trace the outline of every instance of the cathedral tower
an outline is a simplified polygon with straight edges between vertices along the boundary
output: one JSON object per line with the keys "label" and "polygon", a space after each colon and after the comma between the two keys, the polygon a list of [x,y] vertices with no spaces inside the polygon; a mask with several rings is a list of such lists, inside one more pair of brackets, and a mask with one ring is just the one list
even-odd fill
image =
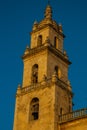
{"label": "cathedral tower", "polygon": [[52,9],[50,5],[48,5],[45,10],[44,17],[44,19],[40,22],[39,23],[35,21],[32,29],[31,36],[30,49],[28,46],[26,49],[22,58],[23,60],[24,65],[23,76],[23,81],[22,86],[19,85],[17,90],[16,97],[15,115],[14,118],[14,126],[13,130],[58,130],[58,126],[59,116],[63,114],[68,113],[72,111],[72,92],[70,83],[68,79],[68,68],[71,63],[68,59],[68,57],[63,47],[64,36],[62,28],[62,25],[58,24],[53,20],[52,15]]}

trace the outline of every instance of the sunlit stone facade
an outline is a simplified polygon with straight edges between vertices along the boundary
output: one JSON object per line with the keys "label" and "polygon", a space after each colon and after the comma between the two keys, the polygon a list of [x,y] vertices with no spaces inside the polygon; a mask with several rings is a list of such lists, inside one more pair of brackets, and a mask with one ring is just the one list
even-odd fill
{"label": "sunlit stone facade", "polygon": [[87,129],[87,117],[86,119],[87,110],[85,109],[78,112],[77,111],[75,116],[75,112],[72,112],[72,99],[73,95],[72,90],[69,79],[68,78],[68,69],[70,64],[71,64],[65,51],[64,50],[63,46],[64,36],[62,28],[62,25],[56,23],[52,18],[52,8],[48,5],[45,10],[44,19],[40,22],[39,23],[35,21],[32,29],[31,36],[30,48],[26,46],[26,49],[22,58],[23,60],[24,65],[23,76],[23,81],[22,86],[18,85],[16,96],[15,112],[14,117],[14,125],[13,130],[80,130]]}

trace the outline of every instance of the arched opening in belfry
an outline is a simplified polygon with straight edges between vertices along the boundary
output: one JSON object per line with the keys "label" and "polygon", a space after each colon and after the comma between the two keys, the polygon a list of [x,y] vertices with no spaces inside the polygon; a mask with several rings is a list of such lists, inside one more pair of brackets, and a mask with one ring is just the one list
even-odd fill
{"label": "arched opening in belfry", "polygon": [[35,97],[36,98],[33,98],[30,104],[30,120],[37,120],[39,117],[39,99]]}
{"label": "arched opening in belfry", "polygon": [[61,78],[61,71],[59,67],[57,66],[55,66],[54,70],[59,79]]}
{"label": "arched opening in belfry", "polygon": [[37,46],[41,46],[42,44],[42,35],[39,35],[37,41]]}
{"label": "arched opening in belfry", "polygon": [[32,68],[32,83],[38,83],[38,64],[34,64]]}
{"label": "arched opening in belfry", "polygon": [[61,106],[60,111],[60,115],[64,114],[63,113],[63,110]]}
{"label": "arched opening in belfry", "polygon": [[58,48],[58,41],[57,37],[54,37],[54,46],[57,50]]}
{"label": "arched opening in belfry", "polygon": [[58,77],[58,66],[55,66],[54,70],[55,69],[56,76],[57,75]]}

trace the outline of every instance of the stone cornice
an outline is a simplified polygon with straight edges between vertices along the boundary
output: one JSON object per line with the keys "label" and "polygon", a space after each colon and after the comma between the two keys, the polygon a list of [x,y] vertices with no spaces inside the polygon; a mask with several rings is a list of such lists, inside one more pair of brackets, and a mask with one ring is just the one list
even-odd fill
{"label": "stone cornice", "polygon": [[30,34],[32,34],[43,29],[47,27],[51,27],[52,28],[60,35],[64,38],[65,38],[65,35],[61,32],[60,32],[58,28],[54,26],[50,23],[46,23],[44,24],[36,29],[37,30],[33,30]]}
{"label": "stone cornice", "polygon": [[41,52],[47,48],[46,46],[42,45],[41,46],[30,49],[29,48],[27,54],[24,54],[22,57],[22,59],[24,59],[32,55],[36,55],[34,54]]}
{"label": "stone cornice", "polygon": [[63,81],[59,79],[58,79],[56,83],[56,85],[67,91],[68,93],[72,95],[72,98],[74,94],[72,93],[73,92],[68,89],[68,84]]}
{"label": "stone cornice", "polygon": [[43,81],[35,84],[30,84],[32,85],[20,88],[20,92],[19,89],[16,95],[18,97],[26,94],[36,90],[42,89],[48,87],[54,86],[55,85],[63,89],[69,93],[69,94],[73,96],[72,90],[71,92],[68,88],[68,84],[57,78],[57,81],[55,82],[52,81],[52,78],[49,79],[45,80],[47,81]]}
{"label": "stone cornice", "polygon": [[51,45],[47,45],[46,47],[44,43],[42,46],[34,48],[28,50],[28,53],[23,55],[22,58],[23,59],[24,59],[32,55],[36,55],[34,54],[44,51],[42,50],[47,50],[51,52],[62,60],[69,65],[71,64],[71,63],[65,55],[57,49],[56,49]]}
{"label": "stone cornice", "polygon": [[20,93],[16,94],[17,97],[21,96],[36,90],[42,89],[47,87],[51,87],[51,82],[48,81],[43,84],[43,82],[35,83],[37,84],[32,84],[29,86],[23,87],[20,89]]}
{"label": "stone cornice", "polygon": [[61,59],[65,62],[70,65],[71,63],[65,55],[57,49],[55,49],[52,45],[51,47],[50,45],[49,50],[58,57],[60,57],[60,59]]}

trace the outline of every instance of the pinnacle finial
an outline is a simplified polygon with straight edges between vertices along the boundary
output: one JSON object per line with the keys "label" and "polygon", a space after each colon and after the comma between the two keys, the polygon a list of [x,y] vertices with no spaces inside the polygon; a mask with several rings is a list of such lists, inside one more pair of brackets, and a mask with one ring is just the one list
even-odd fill
{"label": "pinnacle finial", "polygon": [[[45,18],[50,19],[52,19],[52,9],[50,5],[48,4],[47,6],[45,12]],[[49,0],[48,1],[49,4]]]}

